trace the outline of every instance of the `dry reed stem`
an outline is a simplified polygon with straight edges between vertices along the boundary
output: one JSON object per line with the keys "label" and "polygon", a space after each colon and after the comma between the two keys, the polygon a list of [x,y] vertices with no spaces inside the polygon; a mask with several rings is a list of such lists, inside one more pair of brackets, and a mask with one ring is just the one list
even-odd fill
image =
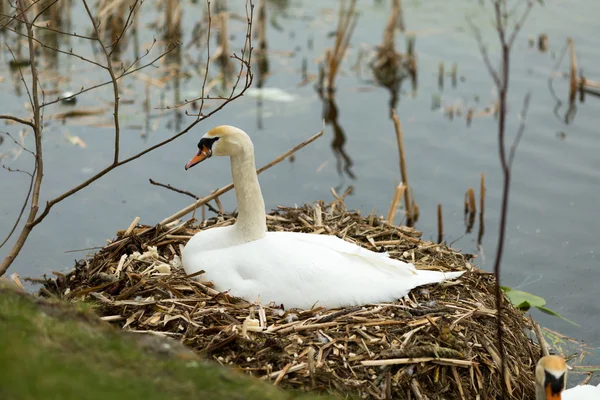
{"label": "dry reed stem", "polygon": [[[405,154],[403,142],[403,135],[400,121],[398,116],[395,110],[392,110],[392,117],[394,124],[395,131],[397,140],[397,144],[399,153],[399,159],[400,169],[403,185],[405,185],[407,189],[411,188],[410,187],[407,176],[407,170],[405,158]],[[413,206],[413,202],[410,196],[410,190],[406,190],[405,190],[404,194],[407,219],[407,225],[412,226],[415,220],[415,218]]]}
{"label": "dry reed stem", "polygon": [[477,241],[478,245],[481,245],[482,240],[485,230],[484,218],[485,208],[486,187],[485,182],[485,173],[482,171],[480,181],[480,201],[479,222],[478,239]]}
{"label": "dry reed stem", "polygon": [[356,0],[350,0],[350,4],[348,10],[345,9],[345,1],[342,0],[340,4],[336,34],[336,39],[333,51],[327,50],[326,53],[326,62],[328,67],[327,74],[329,91],[335,90],[335,80],[349,44],[353,32],[357,22],[358,16],[356,12],[355,12]]}
{"label": "dry reed stem", "polygon": [[569,103],[573,104],[575,101],[577,93],[577,62],[575,53],[574,42],[572,38],[568,38],[568,43],[570,54],[570,74],[569,97]]}
{"label": "dry reed stem", "polygon": [[467,191],[465,195],[465,208],[466,212],[471,213],[476,213],[476,202],[474,190],[471,186]]}
{"label": "dry reed stem", "polygon": [[458,67],[456,61],[454,64],[453,62],[451,73],[452,86],[455,87],[456,87],[457,83],[457,69]]}
{"label": "dry reed stem", "polygon": [[437,217],[438,237],[438,243],[442,243],[444,234],[443,221],[443,214],[442,205],[440,202],[437,207]]}
{"label": "dry reed stem", "polygon": [[396,215],[397,209],[401,200],[401,199],[404,194],[406,189],[405,185],[401,183],[396,187],[394,195],[393,200],[390,207],[387,218],[387,222],[391,225],[392,225]]}

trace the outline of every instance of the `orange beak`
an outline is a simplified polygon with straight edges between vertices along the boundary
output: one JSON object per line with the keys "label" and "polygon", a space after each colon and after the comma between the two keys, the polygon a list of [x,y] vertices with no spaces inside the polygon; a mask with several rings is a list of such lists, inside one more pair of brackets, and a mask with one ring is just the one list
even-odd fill
{"label": "orange beak", "polygon": [[553,392],[551,387],[551,383],[546,386],[546,399],[549,400],[560,400],[562,399],[561,394],[560,392],[556,393]]}
{"label": "orange beak", "polygon": [[208,158],[212,156],[212,151],[206,146],[202,146],[198,151],[196,155],[185,165],[185,170],[187,170],[197,164]]}

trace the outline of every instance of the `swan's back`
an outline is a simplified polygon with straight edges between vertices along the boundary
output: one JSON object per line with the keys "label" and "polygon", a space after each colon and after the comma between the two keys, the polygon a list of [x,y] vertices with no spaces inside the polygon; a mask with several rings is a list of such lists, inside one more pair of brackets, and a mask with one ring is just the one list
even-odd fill
{"label": "swan's back", "polygon": [[214,247],[215,241],[224,241],[227,236],[233,234],[231,227],[210,229],[193,238],[183,251],[183,264],[188,274],[202,270],[207,271],[201,279],[213,281],[216,289],[223,291],[231,290],[232,294],[254,302],[259,296],[262,303],[275,302],[289,308],[310,308],[316,304],[330,308],[393,301],[406,295],[415,287],[457,277],[462,273],[443,274],[439,272],[416,270],[413,265],[389,258],[386,254],[376,253],[347,242],[334,236],[287,232],[269,232],[263,239],[227,247]]}
{"label": "swan's back", "polygon": [[584,385],[580,386],[576,386],[563,392],[562,395],[562,400],[596,400],[600,399],[600,385],[596,386],[588,385]]}

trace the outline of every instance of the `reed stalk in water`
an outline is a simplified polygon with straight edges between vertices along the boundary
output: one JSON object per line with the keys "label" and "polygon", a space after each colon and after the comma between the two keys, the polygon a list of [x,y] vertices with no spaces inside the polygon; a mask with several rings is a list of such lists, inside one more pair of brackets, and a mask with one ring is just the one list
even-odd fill
{"label": "reed stalk in water", "polygon": [[442,204],[438,204],[437,209],[437,216],[438,236],[438,243],[442,243],[444,234],[443,223],[443,215]]}
{"label": "reed stalk in water", "polygon": [[335,91],[335,80],[349,44],[353,32],[357,22],[358,16],[355,10],[356,4],[356,0],[351,0],[348,9],[345,8],[345,1],[341,0],[339,12],[335,44],[333,50],[327,50],[325,60],[327,68],[327,82],[329,91]]}
{"label": "reed stalk in water", "polygon": [[402,181],[406,188],[404,192],[405,203],[407,218],[407,225],[412,226],[415,221],[415,215],[413,207],[413,202],[411,198],[410,187],[407,176],[407,171],[403,141],[403,135],[400,121],[394,109],[392,111],[392,117],[396,135],[399,154],[399,163]]}
{"label": "reed stalk in water", "polygon": [[393,224],[399,203],[406,190],[406,186],[405,185],[401,183],[396,187],[394,195],[391,206],[390,207],[387,218],[387,222],[391,225]]}
{"label": "reed stalk in water", "polygon": [[481,244],[485,229],[484,220],[485,198],[486,194],[485,177],[485,173],[482,172],[480,182],[480,201],[479,224],[478,236],[477,243],[479,247]]}

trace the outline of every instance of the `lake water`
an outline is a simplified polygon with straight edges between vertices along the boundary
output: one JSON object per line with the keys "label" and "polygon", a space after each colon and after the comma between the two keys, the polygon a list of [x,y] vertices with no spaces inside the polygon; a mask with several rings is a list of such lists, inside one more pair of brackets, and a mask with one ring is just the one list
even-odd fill
{"label": "lake water", "polygon": [[[515,42],[512,57],[507,130],[510,141],[517,129],[523,100],[528,91],[532,94],[526,129],[515,159],[503,270],[503,284],[545,297],[548,307],[581,325],[577,327],[557,318],[533,312],[541,324],[587,343],[592,354],[586,361],[597,364],[600,341],[600,305],[597,294],[600,215],[597,211],[600,177],[600,99],[588,96],[569,125],[564,122],[565,104],[555,113],[555,102],[548,88],[548,80],[567,37],[573,37],[580,68],[589,79],[600,80],[600,38],[597,34],[600,3],[593,1],[563,2],[548,0],[544,6],[536,5]],[[316,74],[326,48],[333,46],[339,2],[268,1],[267,39],[270,74],[264,78],[263,87],[280,89],[288,95],[285,101],[265,97],[259,108],[257,98],[248,95],[235,101],[178,140],[111,173],[53,208],[46,220],[36,228],[11,270],[25,276],[38,276],[56,270],[68,270],[86,252],[68,253],[64,251],[102,245],[119,229],[125,229],[137,215],[144,224],[154,224],[190,203],[186,197],[149,184],[149,178],[203,195],[230,182],[229,162],[218,158],[187,172],[182,168],[194,153],[199,136],[217,124],[232,124],[249,132],[255,144],[258,167],[322,129],[322,103],[312,83],[301,85],[303,59],[307,60],[308,75]],[[480,113],[496,101],[497,95],[465,16],[479,26],[496,66],[499,47],[491,24],[492,12],[477,1],[403,0],[405,30],[415,34],[418,63],[418,88],[413,91],[408,80],[403,83],[396,110],[402,122],[409,180],[421,213],[416,226],[426,239],[437,240],[437,204],[443,204],[445,240],[457,249],[478,254],[477,266],[490,271],[497,239],[501,179],[497,148],[497,124],[493,116],[476,116],[468,127],[465,118],[467,108]],[[369,53],[380,42],[390,10],[390,1],[358,1],[359,19],[337,82],[338,123],[346,134],[343,150],[352,163],[348,174],[330,146],[334,140],[331,124],[326,126],[325,136],[296,154],[293,162],[285,161],[260,176],[267,208],[331,199],[330,187],[342,192],[351,184],[355,189],[347,200],[349,207],[385,216],[400,178],[396,141],[389,113],[389,91],[374,84],[367,62]],[[77,106],[59,105],[47,107],[44,137],[46,170],[42,191],[43,204],[112,162],[111,89],[107,88],[78,97]],[[173,80],[162,87],[150,85],[150,117],[144,111],[145,84],[136,77],[122,81],[121,137],[124,157],[183,129],[191,119],[179,112],[156,109],[177,99]],[[107,73],[69,57],[59,56],[57,69],[46,68],[48,60],[42,60],[42,85],[72,91],[107,79]],[[4,238],[21,206],[28,183],[26,175],[0,170],[0,233]],[[472,186],[479,197],[480,173],[486,174],[487,191],[482,252],[477,247],[477,223],[472,233],[465,234],[463,212],[465,191]],[[28,117],[26,91],[17,89],[16,74],[5,68],[0,81],[2,113]],[[193,48],[184,53],[179,100],[199,94],[204,71],[191,62],[205,51]],[[140,50],[148,47],[162,22],[164,12],[144,3],[140,21]],[[206,8],[204,2],[185,2],[183,18],[183,45],[190,41],[193,27]],[[14,159],[15,146],[4,136],[1,163],[14,168],[31,169],[32,159],[25,153]],[[86,119],[69,119],[65,125],[49,117],[59,111],[104,108],[104,114]],[[229,28],[233,50],[238,52],[244,37],[244,23],[232,17]],[[458,78],[455,88],[447,74],[440,89],[437,68],[443,61],[447,72],[457,63]],[[77,4],[73,9],[73,31],[87,32],[86,16]],[[568,81],[561,75],[554,80],[554,89],[564,102],[568,97]],[[549,36],[549,51],[542,52],[528,42],[544,32]],[[163,63],[142,71],[144,75],[158,79],[166,74]],[[88,43],[74,38],[68,46],[93,56]],[[233,14],[244,16],[243,0],[227,2]],[[233,192],[221,198],[227,211],[236,207]],[[463,112],[451,119],[442,110],[454,104]],[[132,40],[123,50],[123,59],[133,60]],[[397,50],[405,50],[405,35],[396,34]],[[18,126],[3,124],[2,129],[18,136]],[[1,59],[7,64],[11,54],[3,46]],[[72,137],[78,137],[87,147],[73,144]],[[14,34],[7,34],[7,42],[15,46]],[[566,58],[558,71],[568,71]],[[437,98],[443,108],[431,107]],[[0,257],[7,255],[7,247],[0,249]],[[32,147],[31,136],[24,143]]]}

